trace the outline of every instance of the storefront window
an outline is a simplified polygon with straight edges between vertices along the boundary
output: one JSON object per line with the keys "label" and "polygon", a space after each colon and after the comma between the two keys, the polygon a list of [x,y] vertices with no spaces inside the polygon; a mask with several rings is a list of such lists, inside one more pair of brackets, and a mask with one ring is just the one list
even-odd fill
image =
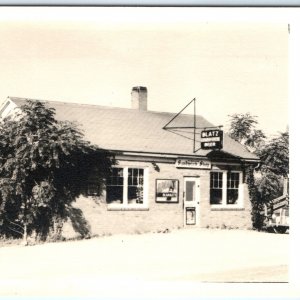
{"label": "storefront window", "polygon": [[143,168],[131,168],[127,167],[119,168],[118,167],[113,169],[112,175],[108,178],[107,183],[107,187],[106,191],[108,204],[115,204],[121,206],[127,207],[134,206],[140,206],[145,203],[144,198],[144,193],[145,185],[144,181],[145,171]]}
{"label": "storefront window", "polygon": [[239,195],[240,182],[240,178],[242,173],[237,171],[232,172],[222,171],[216,171],[210,173],[210,204],[213,205],[226,206],[237,205],[241,204],[241,195]]}

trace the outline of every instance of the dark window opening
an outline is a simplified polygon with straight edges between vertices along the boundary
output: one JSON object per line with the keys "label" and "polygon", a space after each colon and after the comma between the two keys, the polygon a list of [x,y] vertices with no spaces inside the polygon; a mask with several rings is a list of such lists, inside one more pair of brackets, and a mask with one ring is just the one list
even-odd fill
{"label": "dark window opening", "polygon": [[228,173],[227,178],[227,204],[236,204],[238,200],[239,177],[239,173],[235,173],[237,172],[233,173]]}
{"label": "dark window opening", "polygon": [[110,177],[108,178],[107,183],[106,191],[107,197],[107,203],[112,204],[110,203],[122,204],[123,202],[123,183],[124,185],[123,169],[121,168],[114,168]]}
{"label": "dark window opening", "polygon": [[210,204],[222,204],[222,196],[223,178],[223,173],[221,172],[211,172],[210,175]]}

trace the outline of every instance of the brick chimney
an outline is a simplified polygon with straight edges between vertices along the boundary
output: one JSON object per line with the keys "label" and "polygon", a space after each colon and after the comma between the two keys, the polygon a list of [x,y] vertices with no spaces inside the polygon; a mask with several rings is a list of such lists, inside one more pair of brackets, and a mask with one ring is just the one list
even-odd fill
{"label": "brick chimney", "polygon": [[131,106],[133,109],[137,109],[143,111],[147,111],[147,88],[142,86],[137,86],[132,88],[131,97]]}

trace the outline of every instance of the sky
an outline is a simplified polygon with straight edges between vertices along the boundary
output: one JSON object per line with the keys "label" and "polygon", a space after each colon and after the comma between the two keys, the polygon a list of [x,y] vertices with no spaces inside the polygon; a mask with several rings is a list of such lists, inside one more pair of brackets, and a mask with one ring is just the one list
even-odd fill
{"label": "sky", "polygon": [[259,123],[256,129],[261,129],[270,137],[286,130],[288,123],[288,74],[289,40],[288,23],[284,21],[250,20],[241,16],[237,19],[208,18],[205,12],[198,8],[110,8],[40,7],[10,8],[0,7],[0,102],[10,96],[131,108],[131,87],[140,85],[148,87],[148,110],[178,112],[193,98],[197,98],[197,112],[214,124],[228,127],[229,115],[248,112],[256,116]]}

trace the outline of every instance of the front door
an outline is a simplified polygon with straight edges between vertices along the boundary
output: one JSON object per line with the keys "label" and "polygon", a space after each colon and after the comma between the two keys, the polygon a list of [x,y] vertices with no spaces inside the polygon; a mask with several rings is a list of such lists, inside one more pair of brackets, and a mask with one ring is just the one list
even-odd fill
{"label": "front door", "polygon": [[195,226],[199,225],[199,218],[200,212],[199,214],[200,192],[200,178],[198,177],[185,177],[184,180],[184,222],[185,226]]}

